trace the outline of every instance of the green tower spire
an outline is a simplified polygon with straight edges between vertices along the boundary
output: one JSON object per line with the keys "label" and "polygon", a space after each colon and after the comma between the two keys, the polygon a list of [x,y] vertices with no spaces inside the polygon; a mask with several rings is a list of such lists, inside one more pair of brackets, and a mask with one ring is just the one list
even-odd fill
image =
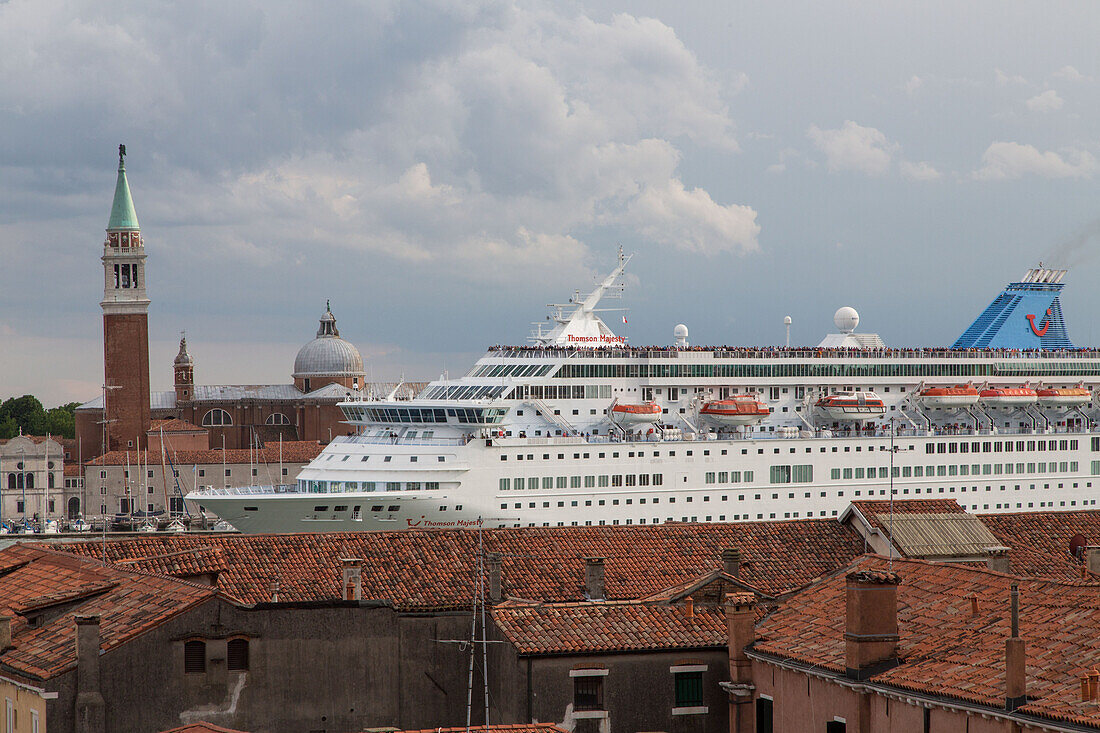
{"label": "green tower spire", "polygon": [[119,145],[119,161],[117,182],[109,221],[107,230],[136,230],[140,228],[127,180],[124,163],[124,157],[126,153],[125,145]]}

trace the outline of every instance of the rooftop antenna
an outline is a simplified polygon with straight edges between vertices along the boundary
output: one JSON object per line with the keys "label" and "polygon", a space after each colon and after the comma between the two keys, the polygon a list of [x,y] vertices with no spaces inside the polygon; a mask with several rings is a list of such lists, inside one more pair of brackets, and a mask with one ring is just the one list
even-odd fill
{"label": "rooftop antenna", "polygon": [[792,321],[792,319],[790,315],[784,317],[783,321],[786,331],[786,348],[789,349],[790,347],[790,332]]}

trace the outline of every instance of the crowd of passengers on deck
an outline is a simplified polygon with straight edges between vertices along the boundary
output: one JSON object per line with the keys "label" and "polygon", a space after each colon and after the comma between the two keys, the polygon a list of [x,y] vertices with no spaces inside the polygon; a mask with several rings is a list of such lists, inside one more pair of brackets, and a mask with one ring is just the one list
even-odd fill
{"label": "crowd of passengers on deck", "polygon": [[1068,349],[1010,349],[986,347],[955,348],[951,347],[892,347],[870,348],[845,347],[719,346],[690,346],[660,345],[646,346],[602,345],[590,347],[580,347],[561,345],[525,345],[521,346],[493,345],[489,351],[521,351],[534,353],[560,351],[587,353],[591,352],[610,353],[679,352],[720,352],[748,358],[789,357],[803,357],[924,358],[947,356],[958,358],[970,355],[979,356],[1002,356],[1014,358],[1044,358],[1075,355],[1100,355],[1100,350],[1084,347]]}

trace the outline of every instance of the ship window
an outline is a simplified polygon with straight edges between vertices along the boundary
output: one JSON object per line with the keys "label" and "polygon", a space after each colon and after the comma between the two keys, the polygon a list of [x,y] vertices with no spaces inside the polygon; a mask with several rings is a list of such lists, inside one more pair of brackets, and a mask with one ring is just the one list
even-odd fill
{"label": "ship window", "polygon": [[325,512],[329,509],[327,505],[319,505],[314,507],[314,512]]}

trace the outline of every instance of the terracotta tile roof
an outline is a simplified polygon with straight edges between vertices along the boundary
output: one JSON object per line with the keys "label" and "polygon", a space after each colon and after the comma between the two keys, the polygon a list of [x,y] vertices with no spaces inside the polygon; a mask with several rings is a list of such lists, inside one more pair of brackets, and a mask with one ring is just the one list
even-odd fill
{"label": "terracotta tile roof", "polygon": [[173,418],[161,420],[153,420],[148,433],[158,433],[162,431],[165,433],[181,433],[185,432],[192,433],[196,432],[203,433],[208,432],[206,428],[201,427],[190,422],[179,418]]}
{"label": "terracotta tile roof", "polygon": [[[771,596],[793,589],[848,563],[863,551],[863,542],[851,529],[832,519],[781,522],[496,529],[483,532],[486,552],[501,552],[503,589],[507,596],[542,601],[584,601],[584,557],[605,557],[606,594],[610,600],[638,599],[693,580],[720,568],[723,548],[737,548],[741,551],[740,581]],[[182,551],[217,547],[221,557],[207,555],[194,561],[200,572],[219,571],[218,587],[227,595],[248,604],[270,600],[272,582],[279,580],[279,601],[310,601],[340,598],[341,557],[363,558],[364,598],[389,599],[401,610],[467,608],[472,597],[478,538],[473,530],[420,531],[273,535],[157,536],[66,545],[65,550],[98,558],[105,545],[109,561],[150,558],[136,567],[164,573],[163,559],[191,564]]]}
{"label": "terracotta tile roof", "polygon": [[[1010,583],[1020,583],[1020,628],[1027,645],[1028,696],[1034,700],[1020,709],[1020,713],[1100,725],[1100,712],[1095,703],[1079,702],[1079,676],[1094,667],[1100,642],[1100,588],[1093,583],[1032,580],[950,564],[935,564],[912,560],[894,560],[893,568],[902,579],[897,591],[901,665],[872,677],[873,682],[931,695],[1003,708],[1005,639],[1009,634],[1008,605]],[[799,592],[758,626],[755,650],[844,673],[845,574],[843,570]],[[881,571],[887,567],[886,558],[865,555],[851,569]],[[978,597],[978,615],[972,617],[970,595]]]}
{"label": "terracotta tile roof", "polygon": [[492,609],[493,620],[504,635],[522,655],[537,655],[583,653],[607,653],[627,651],[720,648],[729,644],[724,613],[720,607],[696,605],[690,618],[684,606],[633,602],[583,602],[575,603],[536,605],[514,605]]}
{"label": "terracotta tile roof", "polygon": [[[259,450],[237,449],[227,449],[224,453],[225,463],[234,465],[254,463],[276,464],[280,459],[280,447],[278,443],[269,443]],[[283,441],[281,451],[283,463],[307,463],[320,454],[323,448],[318,441]],[[223,462],[223,451],[219,449],[208,450],[173,450],[169,453],[175,465],[214,464]],[[112,451],[85,463],[89,466],[99,466],[103,465],[120,466],[137,463],[137,451]],[[159,451],[143,451],[142,463],[148,461],[154,464],[159,464],[161,460]]]}
{"label": "terracotta tile roof", "polygon": [[[102,618],[101,632],[102,648],[107,651],[214,596],[216,591],[171,578],[128,572],[68,553],[18,543],[0,551],[0,611],[12,617],[13,647],[0,655],[0,665],[32,678],[46,679],[71,669],[76,664],[74,615],[98,615]],[[64,603],[65,612],[52,618],[47,614],[42,624],[32,629],[27,618],[39,611]]]}
{"label": "terracotta tile roof", "polygon": [[80,464],[70,462],[72,463],[65,463],[63,467],[63,473],[64,477],[80,477],[82,468]]}
{"label": "terracotta tile roof", "polygon": [[[894,515],[913,513],[918,514],[951,514],[966,513],[965,509],[953,499],[905,499],[892,502]],[[887,500],[857,500],[850,503],[849,510],[856,509],[872,527],[879,530],[885,530],[884,517],[889,515],[891,502]]]}
{"label": "terracotta tile roof", "polygon": [[[492,733],[496,731],[503,733],[567,733],[567,731],[552,723],[521,723],[519,724],[491,724],[487,726],[471,726],[468,730]],[[396,733],[465,733],[467,727],[461,727],[424,729],[417,731],[399,731]]]}
{"label": "terracotta tile roof", "polygon": [[1020,575],[1068,580],[1080,577],[1081,564],[1069,551],[1070,540],[1076,535],[1081,534],[1088,544],[1100,545],[1100,510],[1084,510],[1063,512],[1051,511],[978,515],[999,542],[1010,548],[1009,555],[1012,573]]}
{"label": "terracotta tile roof", "polygon": [[195,723],[171,729],[166,731],[162,731],[162,733],[246,733],[235,729],[229,729],[203,721]]}

